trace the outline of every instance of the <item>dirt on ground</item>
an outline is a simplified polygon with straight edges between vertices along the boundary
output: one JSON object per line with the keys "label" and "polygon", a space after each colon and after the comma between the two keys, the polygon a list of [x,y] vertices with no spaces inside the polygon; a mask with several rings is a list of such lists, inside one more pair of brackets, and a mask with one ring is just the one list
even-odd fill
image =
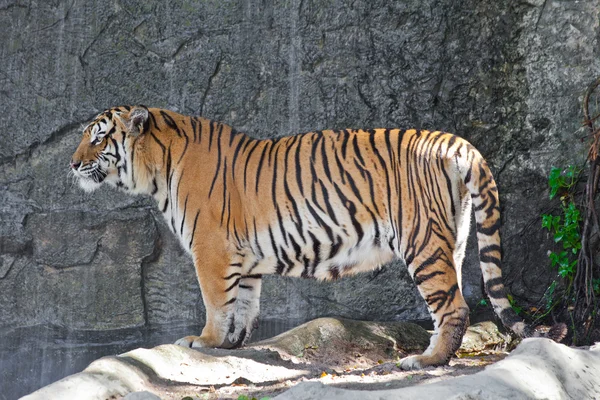
{"label": "dirt on ground", "polygon": [[446,366],[404,372],[397,365],[399,360],[409,354],[420,354],[429,344],[429,333],[414,324],[390,323],[391,324],[324,318],[308,323],[274,338],[259,342],[249,347],[256,349],[276,351],[283,360],[290,361],[309,373],[298,378],[272,381],[267,372],[257,383],[241,380],[230,385],[211,387],[204,393],[197,394],[191,399],[237,399],[242,395],[252,399],[272,398],[301,382],[316,381],[340,388],[358,390],[380,390],[402,388],[477,373],[487,366],[504,358],[508,354],[505,350],[511,342],[510,337],[502,334],[493,323],[487,322],[470,327],[457,354]]}

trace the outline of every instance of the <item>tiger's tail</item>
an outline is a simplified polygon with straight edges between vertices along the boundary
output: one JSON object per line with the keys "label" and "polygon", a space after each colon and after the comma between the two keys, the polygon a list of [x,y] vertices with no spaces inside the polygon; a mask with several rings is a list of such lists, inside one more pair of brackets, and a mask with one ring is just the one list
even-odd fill
{"label": "tiger's tail", "polygon": [[516,313],[511,306],[506,294],[506,290],[502,280],[501,261],[500,220],[500,213],[498,191],[495,181],[486,162],[478,151],[468,143],[463,149],[458,166],[461,177],[471,196],[476,223],[476,228],[480,262],[486,292],[495,312],[499,317],[504,325],[521,337],[547,337],[559,343],[566,335],[568,329],[564,323],[559,323],[549,327],[542,326],[534,327],[526,324]]}

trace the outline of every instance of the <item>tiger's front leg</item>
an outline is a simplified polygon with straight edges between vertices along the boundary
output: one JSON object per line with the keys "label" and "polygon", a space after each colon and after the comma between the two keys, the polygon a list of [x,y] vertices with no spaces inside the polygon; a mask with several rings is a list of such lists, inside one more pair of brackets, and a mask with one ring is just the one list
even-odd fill
{"label": "tiger's front leg", "polygon": [[216,238],[205,238],[201,244],[196,244],[192,250],[192,254],[199,284],[206,311],[206,322],[200,336],[185,336],[174,343],[186,347],[234,347],[241,344],[240,340],[230,335],[230,326],[233,319],[233,312],[238,295],[243,263],[236,259],[228,252],[226,241],[221,241]]}
{"label": "tiger's front leg", "polygon": [[229,324],[229,330],[225,341],[221,347],[228,348],[234,348],[245,344],[250,338],[252,333],[258,326],[258,318],[260,306],[261,279],[261,275],[242,275],[238,287],[238,295],[233,307],[232,314]]}
{"label": "tiger's front leg", "polygon": [[188,336],[178,340],[175,344],[187,347],[210,347],[233,348],[238,347],[247,342],[252,332],[257,326],[259,310],[259,301],[261,289],[261,275],[244,275],[244,256],[237,252],[228,252],[226,242],[222,244],[213,238],[210,242],[206,240],[202,245],[195,246],[193,253],[194,263],[206,311],[206,322],[200,336]]}

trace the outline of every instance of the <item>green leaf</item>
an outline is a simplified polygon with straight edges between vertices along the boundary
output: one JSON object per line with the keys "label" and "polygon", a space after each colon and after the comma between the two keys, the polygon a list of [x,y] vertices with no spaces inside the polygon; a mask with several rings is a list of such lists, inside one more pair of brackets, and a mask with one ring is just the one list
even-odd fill
{"label": "green leaf", "polygon": [[549,257],[551,261],[551,265],[554,266],[558,264],[558,255],[556,253],[552,252],[547,256]]}
{"label": "green leaf", "polygon": [[554,231],[558,231],[560,222],[561,222],[561,217],[559,216],[555,216],[552,221],[552,224]]}
{"label": "green leaf", "polygon": [[552,228],[552,224],[553,216],[551,215],[546,214],[542,214],[542,228],[545,228],[549,230]]}
{"label": "green leaf", "polygon": [[564,232],[560,231],[556,233],[555,233],[554,237],[554,241],[557,243],[563,240],[564,236]]}

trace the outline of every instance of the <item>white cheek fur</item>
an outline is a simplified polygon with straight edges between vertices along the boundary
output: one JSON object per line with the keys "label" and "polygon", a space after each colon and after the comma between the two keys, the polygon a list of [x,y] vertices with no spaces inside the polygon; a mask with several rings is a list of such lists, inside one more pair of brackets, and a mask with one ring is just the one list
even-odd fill
{"label": "white cheek fur", "polygon": [[101,186],[101,183],[97,183],[93,181],[90,179],[83,178],[79,178],[79,185],[85,192],[90,193],[92,192]]}

